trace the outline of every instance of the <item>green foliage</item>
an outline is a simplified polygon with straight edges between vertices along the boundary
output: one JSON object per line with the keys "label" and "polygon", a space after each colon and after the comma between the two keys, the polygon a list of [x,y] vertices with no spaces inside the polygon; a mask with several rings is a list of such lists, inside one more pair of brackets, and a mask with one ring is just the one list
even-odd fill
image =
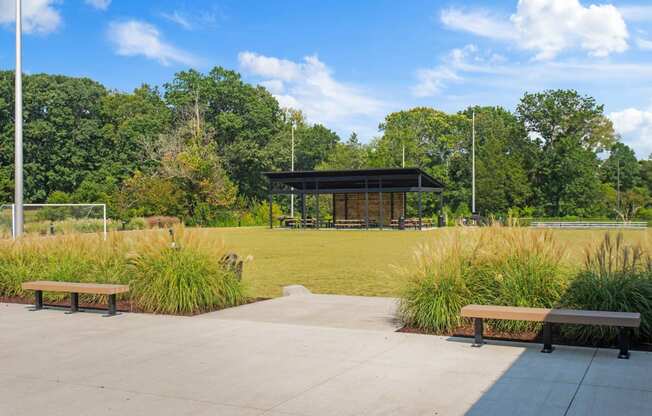
{"label": "green foliage", "polygon": [[[622,233],[614,239],[608,233],[601,244],[587,252],[584,270],[573,280],[561,301],[562,308],[627,312],[641,312],[641,328],[635,331],[637,339],[644,342],[652,342],[652,259],[640,246],[629,246],[624,243]],[[617,337],[617,329],[612,327],[564,325],[561,332],[567,337],[584,343],[605,344],[613,344]]]}
{"label": "green foliage", "polygon": [[245,302],[243,286],[235,274],[220,264],[220,259],[224,253],[181,233],[176,235],[174,248],[170,244],[169,238],[161,238],[140,247],[140,251],[130,262],[133,272],[132,287],[134,300],[144,311],[156,313],[177,314],[192,314],[241,304]]}
{"label": "green foliage", "polygon": [[460,237],[454,237],[444,246],[425,246],[419,250],[417,257],[418,261],[415,275],[411,276],[399,304],[399,313],[403,321],[408,325],[439,333],[451,333],[463,323],[460,313],[460,309],[467,304],[473,295],[473,289],[468,286],[470,276],[472,276],[478,242],[463,243]]}
{"label": "green foliage", "polygon": [[[145,84],[129,93],[111,91],[91,79],[42,74],[24,76],[25,199],[29,202],[44,202],[56,191],[68,194],[72,203],[108,203],[109,216],[123,220],[144,215],[175,215],[192,225],[206,225],[230,221],[243,222],[235,198],[251,201],[266,200],[265,171],[290,170],[290,136],[295,125],[296,170],[401,167],[404,148],[406,167],[419,167],[445,184],[444,200],[454,212],[468,211],[471,197],[471,114],[476,113],[476,142],[477,209],[483,216],[507,217],[508,211],[530,207],[540,216],[603,216],[615,219],[630,219],[652,206],[652,161],[637,161],[633,151],[616,140],[612,125],[594,99],[570,90],[553,90],[524,95],[514,114],[499,107],[470,107],[453,115],[425,106],[388,114],[379,127],[380,136],[363,145],[354,133],[345,143],[327,126],[309,124],[299,110],[281,108],[276,100],[265,88],[245,83],[236,72],[217,67],[205,74],[193,70],[181,71],[159,89]],[[13,199],[13,72],[0,70],[0,202],[7,203]],[[439,213],[439,199],[426,194],[422,203],[427,216]],[[617,168],[620,163],[621,205],[617,204]],[[611,150],[609,158],[603,161],[597,155],[604,150]],[[138,196],[147,186],[160,191]],[[287,201],[281,201],[281,208],[287,212]]]}
{"label": "green foliage", "polygon": [[315,167],[318,170],[341,170],[362,169],[368,166],[368,149],[360,143],[356,133],[352,133],[347,142],[343,143],[338,142],[333,150],[327,154],[325,160]]}
{"label": "green foliage", "polygon": [[525,127],[539,149],[535,171],[535,185],[538,189],[539,204],[545,207],[548,215],[554,216],[576,214],[587,216],[593,214],[593,208],[600,197],[599,164],[596,152],[611,147],[616,140],[612,124],[604,115],[603,106],[597,104],[593,98],[581,96],[574,90],[550,90],[533,94],[526,93],[517,107],[516,113],[519,120]]}

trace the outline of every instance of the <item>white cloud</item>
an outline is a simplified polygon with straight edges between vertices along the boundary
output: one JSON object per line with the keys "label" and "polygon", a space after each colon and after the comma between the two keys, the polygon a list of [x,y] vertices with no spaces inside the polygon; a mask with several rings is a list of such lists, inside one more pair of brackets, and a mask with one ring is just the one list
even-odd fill
{"label": "white cloud", "polygon": [[[45,34],[52,32],[58,29],[62,22],[62,19],[59,11],[55,6],[60,2],[56,0],[25,0],[22,4],[22,15],[23,31],[28,34],[32,33]],[[0,0],[0,25],[9,25],[15,23],[15,0]]]}
{"label": "white cloud", "polygon": [[198,65],[198,59],[192,55],[164,41],[160,32],[156,27],[148,23],[136,20],[127,20],[129,21],[114,22],[110,23],[108,31],[108,36],[110,40],[114,45],[116,54],[124,56],[143,56],[147,58],[159,61],[162,65],[169,65],[172,63],[178,63],[188,65]]}
{"label": "white cloud", "polygon": [[521,48],[534,51],[538,60],[552,59],[564,50],[581,49],[594,56],[607,56],[612,53],[623,52],[628,48],[627,40],[629,36],[626,24],[619,10],[611,5],[592,5],[585,7],[577,0],[519,0],[516,12],[509,19],[493,16],[483,11],[464,11],[457,9],[448,9],[441,13],[441,22],[453,29],[466,31],[480,36],[511,41]]}
{"label": "white cloud", "polygon": [[247,73],[263,79],[260,84],[270,89],[282,107],[289,107],[302,110],[310,122],[327,124],[341,131],[350,131],[351,126],[357,123],[362,119],[368,119],[363,124],[377,124],[384,115],[386,108],[384,103],[356,87],[340,82],[333,78],[332,71],[315,56],[307,56],[300,62],[266,56],[251,52],[241,52],[239,56],[240,67]]}
{"label": "white cloud", "polygon": [[301,77],[302,65],[288,60],[264,56],[248,51],[239,53],[239,61],[242,68],[248,72],[264,78],[269,78],[286,81],[291,81]]}
{"label": "white cloud", "polygon": [[652,6],[631,5],[633,6],[619,6],[618,9],[621,13],[624,18],[628,21],[636,22],[647,21],[652,21]]}
{"label": "white cloud", "polygon": [[85,0],[85,3],[99,10],[107,10],[110,5],[112,0]]}
{"label": "white cloud", "polygon": [[417,70],[416,75],[418,82],[412,89],[413,95],[417,97],[429,97],[438,95],[451,83],[460,82],[464,81],[463,74],[468,72],[475,73],[481,73],[492,74],[504,71],[497,66],[506,59],[501,55],[490,52],[483,53],[474,45],[470,44],[462,48],[457,48],[453,49],[441,60],[441,64],[433,68],[423,68]]}
{"label": "white cloud", "polygon": [[622,111],[609,113],[609,118],[613,121],[616,132],[623,136],[623,141],[631,147],[635,149],[639,158],[646,158],[652,154],[652,109],[646,111],[633,108],[629,108]]}
{"label": "white cloud", "polygon": [[191,23],[189,18],[184,14],[176,10],[170,13],[162,13],[161,16],[167,20],[176,24],[187,30],[192,30],[193,26]]}
{"label": "white cloud", "polygon": [[636,39],[637,45],[640,49],[648,51],[652,50],[652,40],[650,40],[643,38],[640,37]]}
{"label": "white cloud", "polygon": [[477,35],[494,39],[515,40],[516,36],[512,26],[508,21],[503,21],[499,18],[491,15],[488,11],[482,10],[470,10],[466,11],[455,8],[449,8],[442,11],[440,18],[443,23],[450,28],[470,32]]}
{"label": "white cloud", "polygon": [[215,28],[218,22],[223,16],[217,6],[212,6],[207,9],[203,8],[199,11],[194,8],[183,8],[167,12],[160,13],[160,16],[166,20],[175,24],[186,30],[191,31],[203,29],[210,29]]}

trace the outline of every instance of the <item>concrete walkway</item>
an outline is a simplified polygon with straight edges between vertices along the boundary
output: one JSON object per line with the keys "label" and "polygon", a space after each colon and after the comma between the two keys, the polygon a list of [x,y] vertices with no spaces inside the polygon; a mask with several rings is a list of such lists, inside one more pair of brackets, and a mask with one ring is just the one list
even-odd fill
{"label": "concrete walkway", "polygon": [[269,316],[257,320],[254,305],[194,318],[125,314],[106,319],[95,313],[64,314],[60,309],[29,312],[24,305],[0,304],[0,415],[16,416],[29,415],[162,415],[266,415],[270,416],[293,415],[523,415],[652,415],[652,354],[633,351],[631,360],[617,360],[615,350],[560,347],[551,355],[539,353],[539,346],[495,343],[476,350],[466,340],[398,333],[387,330],[350,329],[315,323],[308,313],[291,324],[272,322],[277,301],[257,305]]}
{"label": "concrete walkway", "polygon": [[242,320],[261,322],[341,328],[375,330],[394,332],[402,326],[396,316],[397,300],[393,298],[348,296],[303,294],[282,297],[202,315],[202,318],[210,318]]}

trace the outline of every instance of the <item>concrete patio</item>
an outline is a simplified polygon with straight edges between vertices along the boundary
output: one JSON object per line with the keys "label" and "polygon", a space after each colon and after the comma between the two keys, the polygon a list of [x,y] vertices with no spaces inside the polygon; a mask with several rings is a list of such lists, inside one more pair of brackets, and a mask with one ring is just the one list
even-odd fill
{"label": "concrete patio", "polygon": [[652,354],[633,351],[631,360],[617,360],[615,350],[560,347],[552,354],[540,354],[538,345],[493,343],[476,350],[464,339],[396,333],[387,309],[393,304],[390,300],[306,295],[268,301],[192,318],[127,313],[109,319],[90,312],[67,315],[60,310],[28,311],[26,305],[0,304],[0,415],[227,415],[330,415],[647,415],[652,414]]}

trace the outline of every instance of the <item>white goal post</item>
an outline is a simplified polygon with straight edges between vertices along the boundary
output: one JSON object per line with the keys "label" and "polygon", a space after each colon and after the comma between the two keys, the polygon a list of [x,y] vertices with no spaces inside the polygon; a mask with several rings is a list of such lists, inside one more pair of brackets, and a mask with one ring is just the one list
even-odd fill
{"label": "white goal post", "polygon": [[[106,204],[85,204],[65,203],[60,204],[23,204],[23,207],[28,208],[32,207],[37,208],[58,208],[67,207],[90,207],[91,209],[95,207],[102,207],[103,231],[103,239],[106,240],[108,236],[107,219],[107,209]],[[1,207],[11,207],[12,238],[15,239],[16,237],[16,204],[8,204]]]}

